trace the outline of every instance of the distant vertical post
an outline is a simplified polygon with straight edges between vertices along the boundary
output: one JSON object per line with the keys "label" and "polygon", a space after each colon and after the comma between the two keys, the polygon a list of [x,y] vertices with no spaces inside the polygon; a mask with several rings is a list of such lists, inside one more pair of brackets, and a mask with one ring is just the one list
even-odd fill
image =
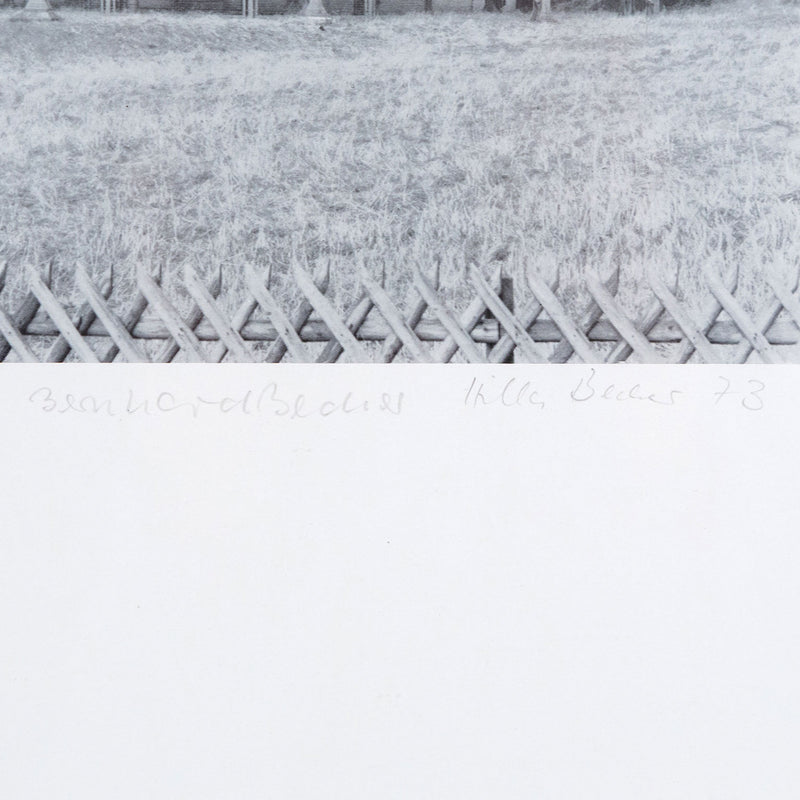
{"label": "distant vertical post", "polygon": [[551,0],[541,0],[541,14],[542,18],[549,18],[551,11]]}
{"label": "distant vertical post", "polygon": [[[513,277],[501,275],[499,298],[508,309],[513,316],[514,310],[514,298]],[[514,363],[514,358],[515,348],[512,348],[508,356],[505,358],[503,363]]]}

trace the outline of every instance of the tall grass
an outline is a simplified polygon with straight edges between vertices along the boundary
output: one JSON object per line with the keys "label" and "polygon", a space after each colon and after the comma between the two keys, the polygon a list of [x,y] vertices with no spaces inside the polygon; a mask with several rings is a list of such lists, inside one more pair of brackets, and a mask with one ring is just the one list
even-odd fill
{"label": "tall grass", "polygon": [[54,260],[56,276],[66,285],[77,261],[98,272],[112,265],[123,288],[139,262],[162,267],[168,280],[188,261],[209,273],[222,263],[227,289],[240,289],[242,262],[270,263],[280,285],[292,259],[330,259],[338,294],[351,291],[358,263],[385,277],[389,289],[402,295],[413,262],[427,267],[440,260],[443,287],[458,301],[465,262],[475,259],[488,273],[502,260],[515,273],[531,265],[550,277],[559,271],[566,296],[577,306],[582,303],[581,274],[619,269],[622,301],[640,311],[649,297],[641,288],[645,265],[654,263],[691,303],[705,299],[698,267],[710,261],[723,270],[738,270],[746,306],[755,307],[763,300],[759,275],[772,264],[795,273],[800,267],[800,11],[796,3],[735,1],[651,17],[559,13],[552,23],[532,24],[519,14],[339,18],[324,28],[288,17],[252,21],[200,15],[119,15],[65,11],[62,24],[11,25],[0,15],[0,252],[18,277],[26,264]]}

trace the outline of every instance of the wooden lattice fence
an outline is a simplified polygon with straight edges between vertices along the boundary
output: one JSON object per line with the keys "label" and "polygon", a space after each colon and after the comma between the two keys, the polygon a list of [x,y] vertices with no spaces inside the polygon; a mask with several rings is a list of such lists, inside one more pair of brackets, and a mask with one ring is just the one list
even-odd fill
{"label": "wooden lattice fence", "polygon": [[792,286],[774,275],[763,276],[770,298],[757,313],[748,313],[736,295],[736,277],[724,279],[711,268],[702,271],[708,294],[703,311],[690,310],[653,268],[646,273],[652,300],[645,314],[630,314],[617,295],[618,275],[604,281],[592,273],[585,275],[583,308],[567,301],[557,282],[548,282],[531,269],[515,282],[498,269],[488,280],[478,268],[468,268],[458,309],[438,287],[438,273],[427,276],[415,268],[409,296],[400,303],[376,279],[361,269],[358,291],[350,299],[330,297],[328,268],[293,267],[295,298],[289,301],[271,287],[270,275],[248,265],[242,271],[244,300],[239,286],[237,305],[232,312],[221,293],[222,271],[207,285],[191,267],[183,271],[179,298],[143,267],[137,273],[133,289],[113,291],[113,273],[93,278],[86,269],[77,266],[69,300],[57,297],[47,270],[30,269],[15,309],[6,308],[11,292],[4,290],[8,269],[0,266],[0,361],[47,362],[169,362],[173,361],[212,362],[381,362],[562,363],[566,362],[725,363],[800,361],[800,302],[797,279]]}

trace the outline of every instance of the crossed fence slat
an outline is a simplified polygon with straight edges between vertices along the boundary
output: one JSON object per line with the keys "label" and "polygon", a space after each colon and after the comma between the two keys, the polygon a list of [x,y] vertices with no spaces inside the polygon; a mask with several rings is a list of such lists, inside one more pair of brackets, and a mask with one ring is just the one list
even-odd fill
{"label": "crossed fence slat", "polygon": [[[122,326],[130,333],[137,326],[149,304],[147,299],[137,287],[132,301],[127,313],[122,314],[119,319]],[[118,345],[114,343],[107,350],[102,360],[107,363],[114,361],[120,350]],[[143,360],[148,360],[143,354]]]}
{"label": "crossed fence slat", "polygon": [[[83,302],[72,317],[67,316],[78,334],[82,337],[87,333],[97,316],[89,302]],[[56,363],[61,363],[67,358],[72,349],[69,338],[62,332],[52,345],[45,358],[45,362]],[[102,282],[100,292],[104,297],[108,297],[111,291],[110,275],[107,275]],[[48,280],[45,286],[49,289],[50,281],[48,274]],[[103,360],[99,356],[97,360]],[[54,322],[57,321],[51,316]],[[55,301],[60,308],[62,307]]]}
{"label": "crossed fence slat", "polygon": [[771,275],[767,275],[766,279],[782,305],[787,311],[798,326],[800,328],[800,302],[794,292],[786,288],[776,276]]}
{"label": "crossed fence slat", "polygon": [[[719,316],[724,309],[716,297],[712,294],[709,303],[703,310],[702,316],[703,322],[700,327],[700,332],[704,334],[709,341],[711,341],[710,334],[717,322]],[[695,351],[695,347],[691,342],[687,340],[680,347],[676,359],[676,363],[686,363],[692,356]],[[738,270],[728,279],[723,279],[727,289],[731,292],[735,291],[738,281]],[[737,360],[735,357],[731,359],[735,364]],[[746,356],[741,359],[742,364]]]}
{"label": "crossed fence slat", "polygon": [[[406,305],[413,307],[405,322],[412,331],[420,324],[428,307],[426,301],[418,295],[412,286],[408,295]],[[403,343],[396,333],[391,333],[385,340],[378,358],[381,363],[391,363],[402,349]],[[438,259],[434,262],[433,285],[438,290],[439,280],[439,263]],[[436,361],[435,355],[431,354],[430,361]]]}
{"label": "crossed fence slat", "polygon": [[[245,265],[240,278],[247,295],[230,314],[220,298],[222,270],[207,288],[191,265],[184,268],[182,286],[192,306],[182,315],[157,278],[141,267],[127,309],[113,300],[111,270],[95,284],[84,266],[76,266],[74,280],[81,297],[75,305],[59,302],[48,275],[32,269],[24,298],[15,313],[0,306],[0,361],[12,353],[19,361],[65,360],[70,353],[87,362],[109,362],[119,356],[128,362],[149,360],[143,339],[161,339],[154,360],[172,361],[179,352],[188,360],[219,362],[228,355],[235,361],[281,361],[287,354],[296,362],[335,362],[344,354],[352,361],[393,361],[402,351],[410,361],[448,363],[458,352],[470,363],[517,361],[562,363],[573,357],[585,363],[625,360],[632,354],[650,364],[667,360],[654,346],[655,342],[675,343],[668,360],[683,363],[695,356],[703,362],[746,361],[754,350],[764,363],[784,362],[782,345],[800,345],[800,300],[797,280],[791,285],[771,273],[764,277],[771,298],[754,313],[748,313],[735,295],[738,275],[724,277],[708,267],[701,271],[709,298],[700,311],[690,312],[656,269],[649,265],[644,272],[653,300],[641,316],[630,313],[617,293],[618,269],[604,283],[595,272],[584,275],[586,305],[580,314],[571,313],[560,295],[558,277],[550,284],[531,267],[524,271],[528,294],[518,303],[499,266],[489,278],[474,263],[466,269],[465,286],[472,295],[459,314],[446,304],[437,285],[415,264],[406,303],[397,303],[385,286],[362,267],[357,276],[361,293],[353,303],[334,303],[328,292],[329,267],[320,263],[312,273],[295,262],[292,272],[298,292],[297,304],[289,311],[285,291],[279,299],[270,288],[270,270]],[[0,263],[0,294],[5,290],[9,268]],[[250,341],[268,342],[266,351],[251,352]],[[311,351],[311,342],[323,342],[322,351]],[[366,349],[366,341],[381,343],[378,349]],[[611,345],[603,350],[595,346],[602,341]]]}
{"label": "crossed fence slat", "polygon": [[601,361],[585,334],[573,321],[557,297],[544,280],[529,268],[526,272],[526,278],[529,286],[539,302],[549,316],[558,327],[577,355],[586,363],[597,363]]}
{"label": "crossed fence slat", "polygon": [[76,268],[76,282],[97,316],[103,323],[117,347],[129,363],[141,362],[146,359],[130,334],[128,328],[109,307],[105,299],[91,281],[84,266],[79,264]]}
{"label": "crossed fence slat", "polygon": [[[603,315],[603,311],[593,296],[580,315],[577,327],[588,336],[593,331],[600,321]],[[569,340],[564,339],[556,346],[551,359],[551,363],[566,363],[571,357],[575,351]],[[606,284],[612,293],[616,293],[619,281],[619,270],[617,269],[612,274]]]}
{"label": "crossed fence slat", "polygon": [[[752,322],[747,314],[732,294],[727,290],[718,274],[712,269],[706,266],[703,270],[704,276],[715,296],[734,321],[739,329],[759,355],[765,363],[779,363],[783,360],[776,354],[762,332]],[[771,325],[779,310],[773,314],[772,308],[767,314],[767,326]]]}
{"label": "crossed fence slat", "polygon": [[[379,361],[383,363],[391,363],[402,349],[403,343],[396,333],[391,333],[385,341],[379,356]],[[404,323],[413,331],[421,321],[428,306],[424,299],[419,299],[413,307]],[[429,360],[434,362],[434,358],[430,355]]]}
{"label": "crossed fence slat", "polygon": [[[161,350],[156,354],[154,361],[158,363],[170,363],[182,349],[180,341],[173,336],[171,340],[166,341]],[[185,327],[196,336],[195,332],[204,318],[202,309],[194,301],[185,320]],[[213,282],[210,290],[212,297],[217,296],[221,287],[221,273],[218,273]],[[187,352],[191,360],[203,360],[197,358],[191,349]],[[178,321],[182,321],[176,310],[169,305]],[[172,336],[169,325],[164,321],[170,336]],[[149,305],[149,297],[145,296]],[[160,287],[157,283],[157,287],[160,292]],[[141,285],[139,289],[143,291]]]}
{"label": "crossed fence slat", "polygon": [[485,363],[486,359],[475,344],[467,330],[463,328],[439,298],[436,292],[416,265],[414,269],[414,283],[423,298],[470,362],[475,363]]}
{"label": "crossed fence slat", "polygon": [[[186,350],[193,356],[196,361],[206,361],[200,343],[191,327],[183,320],[164,294],[161,288],[144,267],[139,268],[137,278],[141,291],[163,320],[174,340],[174,344],[177,348]],[[171,361],[176,351],[172,352],[173,345],[168,345],[162,356],[164,361]],[[168,357],[164,357],[169,352],[173,353]]]}
{"label": "crossed fence slat", "polygon": [[379,310],[397,337],[410,352],[418,362],[431,363],[431,359],[427,351],[410,326],[406,323],[386,292],[371,276],[362,271],[360,278],[361,283],[374,304]]}
{"label": "crossed fence slat", "polygon": [[214,299],[199,279],[195,271],[190,265],[185,265],[184,270],[184,276],[187,289],[198,307],[209,321],[219,335],[220,339],[239,361],[249,363],[254,360],[242,338],[220,311]]}
{"label": "crossed fence slat", "polygon": [[[489,363],[504,363],[510,358],[516,347],[515,342],[507,331],[503,330],[497,343],[491,349],[488,356]],[[535,299],[528,302],[519,312],[514,312],[523,328],[527,331],[536,322],[543,310],[543,306]],[[483,302],[484,310],[488,310]]]}
{"label": "crossed fence slat", "polygon": [[[640,332],[644,336],[645,340],[649,342],[647,338],[663,316],[664,308],[660,301],[657,300],[650,306],[641,318],[637,317],[636,321],[633,324],[634,329]],[[618,363],[627,360],[633,351],[632,347],[626,339],[622,339],[613,349],[606,359],[607,363]]]}
{"label": "crossed fence slat", "polygon": [[[14,329],[21,333],[25,331],[27,327],[35,317],[40,307],[39,301],[35,294],[29,290],[25,297],[22,304],[15,315],[8,320],[12,323]],[[0,361],[4,361],[13,347],[9,339],[0,342]],[[4,289],[7,272],[7,262],[4,261],[2,271],[0,271],[0,293]],[[31,353],[30,349],[26,346],[27,353]]]}
{"label": "crossed fence slat", "polygon": [[[465,308],[458,320],[460,326],[471,335],[486,313],[487,309],[485,304],[481,298],[477,297]],[[434,352],[434,360],[438,363],[448,363],[458,351],[459,345],[449,332],[447,336],[441,344]],[[500,282],[501,271],[498,266],[492,277],[491,285],[496,285]],[[513,341],[501,359],[502,361],[513,351]],[[438,269],[435,275],[436,283],[430,287],[435,291],[438,290]],[[502,339],[495,344],[495,348],[500,347]],[[506,336],[506,340],[511,343],[511,339]]]}
{"label": "crossed fence slat", "polygon": [[35,355],[27,345],[11,319],[1,307],[0,310],[0,333],[2,333],[11,348],[17,355],[21,361],[28,363],[36,363],[38,360]]}
{"label": "crossed fence slat", "polygon": [[[36,316],[40,308],[40,304],[37,297],[33,293],[29,291],[26,295],[22,303],[16,313],[13,317],[9,317],[18,331],[24,332]],[[10,343],[3,340],[0,344],[0,363],[8,356],[11,349]]]}
{"label": "crossed fence slat", "polygon": [[[764,337],[772,353],[774,353],[778,363],[782,363],[783,359],[777,352],[777,350],[766,339],[766,335],[783,309],[783,305],[779,300],[775,300],[759,313],[755,323],[755,327]],[[736,363],[745,363],[754,349],[750,340],[745,337],[739,346],[739,349],[734,356]]]}
{"label": "crossed fence slat", "polygon": [[294,269],[294,274],[300,288],[327,325],[346,353],[356,362],[365,362],[369,360],[365,351],[350,329],[340,318],[327,297],[320,292],[309,275],[296,263]]}
{"label": "crossed fence slat", "polygon": [[471,265],[469,271],[469,279],[483,301],[527,360],[536,363],[543,363],[548,359],[537,347],[529,335],[525,327],[514,316],[503,302],[492,290],[481,274]]}
{"label": "crossed fence slat", "polygon": [[586,276],[587,288],[621,336],[625,339],[635,353],[647,363],[662,363],[663,359],[655,350],[643,334],[635,327],[622,310],[614,298],[596,275],[590,272]]}
{"label": "crossed fence slat", "polygon": [[713,347],[706,337],[704,332],[695,324],[688,313],[681,306],[677,299],[656,272],[652,264],[648,264],[646,270],[649,284],[652,289],[665,308],[686,335],[692,346],[706,362],[712,363],[716,357]]}
{"label": "crossed fence slat", "polygon": [[[368,296],[362,295],[348,313],[345,319],[345,326],[354,335],[361,330],[373,307],[372,299]],[[345,350],[342,345],[336,337],[332,336],[317,358],[315,363],[335,363]]]}
{"label": "crossed fence slat", "polygon": [[[294,329],[299,332],[306,324],[314,311],[314,307],[309,301],[307,297],[303,296],[295,311],[295,315],[290,320]],[[327,292],[330,276],[329,265],[326,261],[319,265],[312,278],[314,284],[323,295]],[[287,351],[287,347],[283,339],[278,336],[268,351],[266,359],[268,363],[278,363]],[[329,345],[334,344],[330,340]]]}
{"label": "crossed fence slat", "polygon": [[[29,277],[30,288],[46,311],[68,344],[80,357],[84,361],[88,363],[99,363],[97,356],[84,339],[81,333],[73,324],[68,315],[35,270],[30,270]],[[63,358],[47,358],[52,361],[63,361]],[[61,340],[59,337],[54,347],[58,347]]]}
{"label": "crossed fence slat", "polygon": [[245,268],[245,278],[248,288],[259,305],[269,315],[288,351],[297,362],[304,363],[311,363],[313,359],[306,348],[295,328],[266,286],[269,282],[269,276],[265,280],[257,276],[251,264],[247,264]]}
{"label": "crossed fence slat", "polygon": [[[253,298],[248,296],[239,306],[233,316],[231,322],[231,328],[241,336],[241,332],[258,306],[257,301]],[[228,348],[224,341],[220,339],[219,343],[212,348],[210,359],[213,363],[218,363],[222,361],[228,352]]]}

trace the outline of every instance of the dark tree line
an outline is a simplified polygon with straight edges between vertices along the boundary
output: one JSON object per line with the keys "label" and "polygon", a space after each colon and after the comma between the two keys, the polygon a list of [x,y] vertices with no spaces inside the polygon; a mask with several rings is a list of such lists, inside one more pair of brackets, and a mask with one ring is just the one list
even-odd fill
{"label": "dark tree line", "polygon": [[[623,0],[552,0],[552,7],[581,8],[593,9],[598,8],[623,13],[627,11],[645,11],[653,0],[631,0],[627,3]],[[499,12],[509,3],[514,3],[514,8],[520,11],[531,12],[534,8],[534,0],[484,0],[484,11],[491,12]],[[661,0],[661,7],[672,7],[710,4],[712,0]]]}

